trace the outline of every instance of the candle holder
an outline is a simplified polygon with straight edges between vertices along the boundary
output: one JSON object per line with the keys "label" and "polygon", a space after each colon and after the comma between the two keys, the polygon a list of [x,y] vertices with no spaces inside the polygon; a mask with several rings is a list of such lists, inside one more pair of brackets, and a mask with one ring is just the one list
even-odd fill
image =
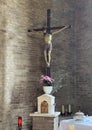
{"label": "candle holder", "polygon": [[22,127],[18,126],[18,130],[22,130]]}
{"label": "candle holder", "polygon": [[68,111],[66,107],[65,112],[65,116],[68,116]]}
{"label": "candle holder", "polygon": [[18,118],[18,130],[22,130],[22,117],[20,115]]}

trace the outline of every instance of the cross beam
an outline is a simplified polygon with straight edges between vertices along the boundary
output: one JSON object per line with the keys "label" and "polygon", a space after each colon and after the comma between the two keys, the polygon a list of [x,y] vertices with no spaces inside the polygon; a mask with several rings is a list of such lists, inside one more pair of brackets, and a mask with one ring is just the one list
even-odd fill
{"label": "cross beam", "polygon": [[[43,27],[41,28],[39,28],[29,29],[28,32],[36,31],[37,32],[47,30],[49,29],[46,27],[47,28]],[[56,27],[50,27],[50,31],[52,30],[56,30],[64,28],[66,26],[58,26]],[[70,25],[67,27],[70,28],[72,26]],[[48,32],[49,32],[49,31],[48,31]]]}
{"label": "cross beam", "polygon": [[[49,33],[47,34],[51,33],[51,30],[57,30],[62,29],[66,26],[60,26],[52,27],[50,26],[51,22],[51,10],[49,8],[47,11],[47,20],[46,27],[37,28],[29,29],[28,32],[37,31],[35,32],[44,31],[46,30],[46,33]],[[72,26],[70,25],[68,26],[66,27],[69,28]]]}

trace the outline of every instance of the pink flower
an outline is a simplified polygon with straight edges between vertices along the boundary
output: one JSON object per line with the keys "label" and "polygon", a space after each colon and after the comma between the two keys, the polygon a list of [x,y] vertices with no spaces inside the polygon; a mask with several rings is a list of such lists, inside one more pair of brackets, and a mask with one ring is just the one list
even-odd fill
{"label": "pink flower", "polygon": [[55,80],[48,76],[41,75],[40,81],[40,85],[41,84],[48,86],[51,86],[54,81]]}

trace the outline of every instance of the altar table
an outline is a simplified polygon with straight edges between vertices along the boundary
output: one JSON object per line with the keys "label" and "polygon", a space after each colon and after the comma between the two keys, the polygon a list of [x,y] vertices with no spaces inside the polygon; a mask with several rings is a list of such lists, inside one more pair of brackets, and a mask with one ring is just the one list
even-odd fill
{"label": "altar table", "polygon": [[68,127],[73,125],[74,126],[74,130],[92,130],[92,116],[89,116],[85,117],[81,120],[70,119],[66,120],[62,120],[60,121],[59,130],[69,130],[69,128]]}

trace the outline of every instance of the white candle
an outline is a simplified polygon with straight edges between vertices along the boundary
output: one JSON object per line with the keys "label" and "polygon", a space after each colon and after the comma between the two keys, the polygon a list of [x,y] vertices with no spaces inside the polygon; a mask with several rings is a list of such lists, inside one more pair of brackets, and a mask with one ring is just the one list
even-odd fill
{"label": "white candle", "polygon": [[69,111],[67,112],[71,113],[71,105],[69,103],[68,109],[69,107]]}
{"label": "white candle", "polygon": [[62,105],[62,114],[66,113],[65,112],[64,105]]}

